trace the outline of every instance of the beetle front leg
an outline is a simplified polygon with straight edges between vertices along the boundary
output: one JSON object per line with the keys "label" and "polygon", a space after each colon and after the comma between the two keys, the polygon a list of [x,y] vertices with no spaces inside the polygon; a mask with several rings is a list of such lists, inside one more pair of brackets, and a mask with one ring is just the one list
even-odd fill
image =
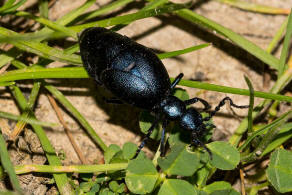
{"label": "beetle front leg", "polygon": [[204,148],[208,153],[211,159],[212,159],[212,153],[209,148],[207,148],[205,144],[199,140],[198,136],[197,135],[196,131],[192,131],[192,135],[191,146],[200,146]]}
{"label": "beetle front leg", "polygon": [[201,102],[203,104],[205,108],[202,110],[205,111],[211,108],[211,107],[208,102],[200,98],[196,97],[197,98],[188,99],[190,100],[186,100],[183,102],[187,105],[189,105],[193,104],[197,102]]}
{"label": "beetle front leg", "polygon": [[245,108],[249,108],[249,105],[238,105],[234,104],[231,98],[230,97],[226,97],[220,101],[218,105],[218,106],[215,107],[214,111],[211,112],[209,116],[203,119],[204,121],[208,121],[219,111],[221,107],[225,105],[226,101],[229,101],[230,102],[230,106],[237,108],[243,109]]}

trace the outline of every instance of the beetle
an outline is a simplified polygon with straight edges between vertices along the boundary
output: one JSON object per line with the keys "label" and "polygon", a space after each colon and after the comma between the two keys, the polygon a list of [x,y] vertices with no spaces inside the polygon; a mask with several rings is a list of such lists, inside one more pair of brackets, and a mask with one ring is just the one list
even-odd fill
{"label": "beetle", "polygon": [[155,119],[138,148],[135,156],[137,156],[149,138],[155,127],[162,121],[162,134],[160,144],[161,157],[165,155],[165,146],[164,142],[165,136],[165,129],[170,121],[177,121],[182,129],[191,133],[191,145],[197,146],[201,146],[212,156],[211,152],[200,139],[206,130],[207,125],[203,122],[210,120],[228,100],[231,106],[238,108],[249,108],[245,105],[241,106],[234,104],[231,98],[226,97],[215,107],[214,111],[210,112],[208,117],[203,118],[199,111],[193,107],[187,108],[187,106],[200,101],[204,106],[204,110],[208,110],[211,107],[207,101],[197,97],[183,101],[172,95],[172,92],[183,76],[182,72],[171,82],[167,70],[161,61],[149,48],[137,43],[125,36],[101,27],[94,27],[83,30],[79,37],[80,54],[85,68],[90,76],[93,77],[98,84],[102,85],[112,93],[118,99],[110,99],[106,101],[109,103],[126,103],[139,108],[148,110],[155,114]]}

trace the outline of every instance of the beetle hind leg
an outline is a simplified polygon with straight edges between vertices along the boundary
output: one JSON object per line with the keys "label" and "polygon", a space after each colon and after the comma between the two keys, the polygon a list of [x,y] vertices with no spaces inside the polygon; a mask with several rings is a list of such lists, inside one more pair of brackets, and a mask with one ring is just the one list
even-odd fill
{"label": "beetle hind leg", "polygon": [[143,148],[150,137],[154,129],[158,124],[160,119],[160,116],[158,116],[152,124],[151,126],[148,130],[146,135],[143,139],[140,145],[139,145],[135,155],[134,158],[135,159],[138,155],[142,149]]}

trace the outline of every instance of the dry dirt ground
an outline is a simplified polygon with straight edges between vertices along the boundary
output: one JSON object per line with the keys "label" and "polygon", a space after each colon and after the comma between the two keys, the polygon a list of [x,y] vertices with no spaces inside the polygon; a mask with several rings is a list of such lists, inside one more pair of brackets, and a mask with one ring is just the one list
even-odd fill
{"label": "dry dirt ground", "polygon": [[[163,60],[170,76],[174,77],[181,72],[185,75],[184,79],[193,79],[215,84],[240,88],[248,88],[242,76],[247,75],[253,83],[255,90],[267,91],[273,82],[264,87],[263,82],[263,76],[259,61],[239,48],[235,47],[227,41],[215,35],[172,15],[164,15],[159,17],[143,19],[132,23],[119,32],[132,38],[142,44],[160,52],[177,50],[204,43],[212,43],[212,46],[172,59]],[[114,144],[121,146],[126,142],[133,142],[137,144],[141,141],[141,135],[138,124],[138,115],[141,110],[125,105],[111,105],[103,103],[102,96],[108,94],[101,88],[96,86],[93,80],[83,79],[68,79],[64,80],[50,80],[58,87],[89,122],[107,145]],[[214,1],[202,1],[194,8],[195,12],[215,21],[250,40],[261,47],[266,48],[274,35],[286,17],[279,15],[267,15],[243,11]],[[46,161],[36,137],[28,126],[26,133],[22,134],[18,142],[10,148],[10,154],[15,164],[42,164]],[[67,113],[63,112],[64,117],[75,139],[89,163],[98,163],[102,158],[102,153],[88,137],[84,130]],[[67,165],[81,164],[62,128],[46,129],[46,133],[57,152],[66,154],[62,164]],[[55,188],[48,184],[50,180],[50,175],[30,174],[20,176],[21,184],[28,192],[36,194],[55,194]],[[227,139],[228,135],[235,130],[240,121],[229,109],[225,108],[213,119],[217,127],[214,137],[215,141]],[[196,89],[185,88],[191,97],[198,96],[208,101],[214,107],[223,98],[228,95],[238,104],[248,104],[248,97],[214,92]],[[58,122],[56,115],[49,102],[43,89],[35,109],[37,117],[40,121]],[[84,0],[73,1],[69,0],[57,0],[50,10],[50,19],[55,20],[66,13],[82,4]],[[10,94],[1,89],[0,110],[15,113],[19,112]],[[292,0],[250,0],[250,1],[276,7],[291,8]],[[9,132],[15,124],[1,119],[1,128],[5,127]],[[117,14],[122,14],[135,11],[133,7],[127,7]],[[109,2],[102,0],[90,9],[96,8]],[[234,110],[240,116],[245,116],[248,112],[241,110]],[[19,85],[29,94],[28,85]],[[28,1],[27,7],[34,5],[37,1]],[[60,66],[60,64],[54,63],[50,67]],[[279,48],[274,54],[279,57]],[[151,155],[150,151],[146,148],[147,153]],[[134,6],[143,4],[130,4]]]}

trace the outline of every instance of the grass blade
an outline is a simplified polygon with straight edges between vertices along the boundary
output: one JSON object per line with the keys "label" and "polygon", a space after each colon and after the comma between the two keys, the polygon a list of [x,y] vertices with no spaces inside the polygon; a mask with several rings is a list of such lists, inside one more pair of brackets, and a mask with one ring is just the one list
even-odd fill
{"label": "grass blade", "polygon": [[[38,125],[32,125],[32,126],[40,141],[47,158],[49,162],[49,164],[54,165],[61,165],[61,161],[60,160],[57,156],[55,151],[44,131],[42,127]],[[61,194],[74,194],[74,192],[70,185],[66,174],[53,174],[56,183],[59,190]],[[23,112],[28,105],[28,104],[25,98],[19,88],[15,86],[14,86],[10,88],[17,102],[22,110]],[[32,117],[36,117],[33,114]]]}
{"label": "grass blade", "polygon": [[[41,43],[32,41],[14,41],[10,42],[17,47],[22,50],[36,54],[40,56],[48,59],[55,60],[68,63],[77,64],[81,64],[81,61],[80,56],[73,54],[67,54],[65,53],[61,50],[53,48]],[[19,34],[15,32],[1,27],[0,28],[0,34],[4,36],[17,35]]]}
{"label": "grass blade", "polygon": [[70,27],[69,28],[77,32],[80,32],[86,28],[93,27],[106,27],[115,25],[120,24],[128,23],[134,21],[145,18],[160,15],[166,13],[172,12],[176,10],[182,9],[186,7],[186,5],[176,4],[171,4],[173,5],[162,6],[164,7],[140,11],[132,14],[129,14],[121,16],[113,17],[111,18],[98,21]]}
{"label": "grass blade", "polygon": [[277,8],[269,6],[262,5],[254,3],[238,0],[216,0],[216,1],[230,5],[244,10],[256,12],[260,13],[271,14],[289,14],[290,12],[290,10],[289,9]]}
{"label": "grass blade", "polygon": [[21,188],[17,177],[13,166],[10,160],[10,158],[7,150],[6,147],[5,141],[2,135],[1,128],[0,131],[0,153],[1,163],[4,169],[5,169],[9,176],[11,183],[13,187],[17,192],[22,193],[22,189]]}
{"label": "grass blade", "polygon": [[[62,79],[67,78],[87,78],[89,77],[87,73],[83,67],[76,67],[74,68],[37,68],[25,69],[10,71],[4,74],[0,78],[0,82],[6,82],[19,80],[30,79],[58,78]],[[212,84],[195,81],[185,80],[181,80],[179,84],[180,85],[194,88],[205,89],[210,91],[214,91],[249,96],[250,92],[246,89],[235,88]],[[259,91],[254,92],[255,97],[283,101],[292,102],[292,97],[272,93],[268,93]],[[281,82],[285,82],[282,79]]]}
{"label": "grass blade", "polygon": [[203,26],[210,30],[218,32],[245,50],[267,64],[272,68],[277,69],[279,68],[279,59],[278,59],[259,47],[236,33],[227,28],[226,28],[219,24],[193,12],[192,11],[187,9],[183,9],[183,10],[176,11],[177,15],[193,23],[195,23],[201,26]]}
{"label": "grass blade", "polygon": [[287,68],[286,61],[288,54],[289,50],[290,42],[292,35],[292,13],[290,13],[289,17],[288,15],[288,20],[286,34],[284,40],[283,47],[281,53],[280,61],[279,64],[279,68],[278,77],[282,75]]}
{"label": "grass blade", "polygon": [[46,122],[44,122],[34,119],[35,118],[30,118],[26,116],[19,116],[6,112],[0,111],[0,118],[4,118],[17,121],[24,121],[22,122],[38,125],[48,127],[52,127],[61,126],[58,124]]}
{"label": "grass blade", "polygon": [[187,53],[197,50],[204,48],[211,45],[210,43],[205,43],[207,44],[203,44],[195,46],[180,50],[169,52],[164,53],[160,54],[157,54],[157,56],[161,59],[169,58],[181,55]]}
{"label": "grass blade", "polygon": [[135,1],[133,0],[116,0],[109,4],[104,6],[97,10],[87,13],[84,14],[79,16],[74,22],[83,21],[91,19],[106,13],[111,11],[117,8],[120,8],[125,5],[129,3]]}

